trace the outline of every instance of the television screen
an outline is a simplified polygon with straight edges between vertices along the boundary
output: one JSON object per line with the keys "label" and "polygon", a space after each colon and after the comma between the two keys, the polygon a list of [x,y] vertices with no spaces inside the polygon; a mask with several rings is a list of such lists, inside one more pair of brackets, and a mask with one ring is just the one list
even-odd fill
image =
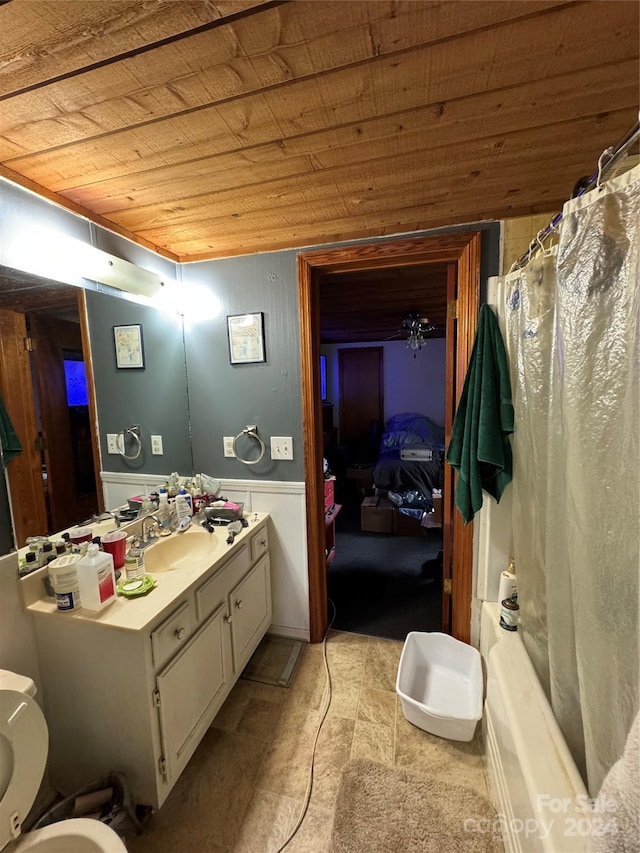
{"label": "television screen", "polygon": [[321,400],[324,401],[327,399],[327,386],[326,363],[326,356],[321,354],[320,359],[320,376],[321,396]]}
{"label": "television screen", "polygon": [[64,366],[67,401],[69,407],[76,406],[88,406],[88,395],[85,365],[82,360],[74,360],[64,359]]}

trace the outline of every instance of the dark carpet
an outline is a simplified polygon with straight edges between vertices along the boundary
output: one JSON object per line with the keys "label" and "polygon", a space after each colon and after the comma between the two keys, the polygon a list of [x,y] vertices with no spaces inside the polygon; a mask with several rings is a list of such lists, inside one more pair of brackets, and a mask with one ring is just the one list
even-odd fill
{"label": "dark carpet", "polygon": [[[441,631],[441,610],[442,568],[438,555],[442,547],[442,530],[424,530],[422,536],[398,536],[360,531],[360,503],[345,505],[336,520],[336,554],[327,572],[328,595],[336,610],[333,627],[339,630],[404,641],[410,631]],[[333,610],[329,605],[329,618]]]}

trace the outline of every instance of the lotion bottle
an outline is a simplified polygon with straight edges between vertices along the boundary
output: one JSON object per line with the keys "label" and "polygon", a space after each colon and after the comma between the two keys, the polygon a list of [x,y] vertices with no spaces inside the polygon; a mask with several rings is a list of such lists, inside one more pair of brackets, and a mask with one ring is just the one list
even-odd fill
{"label": "lotion bottle", "polygon": [[508,568],[501,573],[499,585],[498,601],[501,602],[507,599],[517,599],[517,584],[515,562],[514,557],[510,557]]}
{"label": "lotion bottle", "polygon": [[116,599],[116,586],[113,559],[111,554],[101,551],[96,543],[92,543],[88,545],[86,554],[76,564],[80,597],[83,607],[90,611],[99,611]]}

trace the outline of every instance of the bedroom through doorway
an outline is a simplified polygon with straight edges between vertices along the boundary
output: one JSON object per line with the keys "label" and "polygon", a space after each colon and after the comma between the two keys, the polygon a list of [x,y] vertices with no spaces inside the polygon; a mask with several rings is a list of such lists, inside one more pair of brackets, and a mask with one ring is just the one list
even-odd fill
{"label": "bedroom through doorway", "polygon": [[336,607],[335,629],[404,641],[408,632],[442,630],[442,501],[446,376],[446,342],[447,264],[424,264],[345,273],[323,273],[319,278],[323,466],[325,470],[325,508],[327,524],[327,596]]}

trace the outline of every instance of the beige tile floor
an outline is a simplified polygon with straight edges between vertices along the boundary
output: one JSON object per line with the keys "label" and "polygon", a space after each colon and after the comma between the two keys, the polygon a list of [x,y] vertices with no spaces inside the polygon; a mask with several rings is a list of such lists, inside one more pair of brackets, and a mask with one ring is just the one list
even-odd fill
{"label": "beige tile floor", "polygon": [[[288,689],[239,680],[163,807],[149,819],[143,835],[126,841],[130,853],[202,853],[275,853],[298,821],[305,796],[314,739],[320,717],[326,678],[322,645],[308,645],[292,686]],[[329,847],[334,801],[343,765],[351,758],[364,758],[438,776],[455,783],[471,786],[487,797],[480,727],[470,744],[439,739],[407,723],[395,691],[396,674],[402,647],[402,642],[333,631],[326,644],[333,689],[332,701],[317,744],[313,788],[309,808],[297,834],[286,849],[287,853],[326,853]]]}

